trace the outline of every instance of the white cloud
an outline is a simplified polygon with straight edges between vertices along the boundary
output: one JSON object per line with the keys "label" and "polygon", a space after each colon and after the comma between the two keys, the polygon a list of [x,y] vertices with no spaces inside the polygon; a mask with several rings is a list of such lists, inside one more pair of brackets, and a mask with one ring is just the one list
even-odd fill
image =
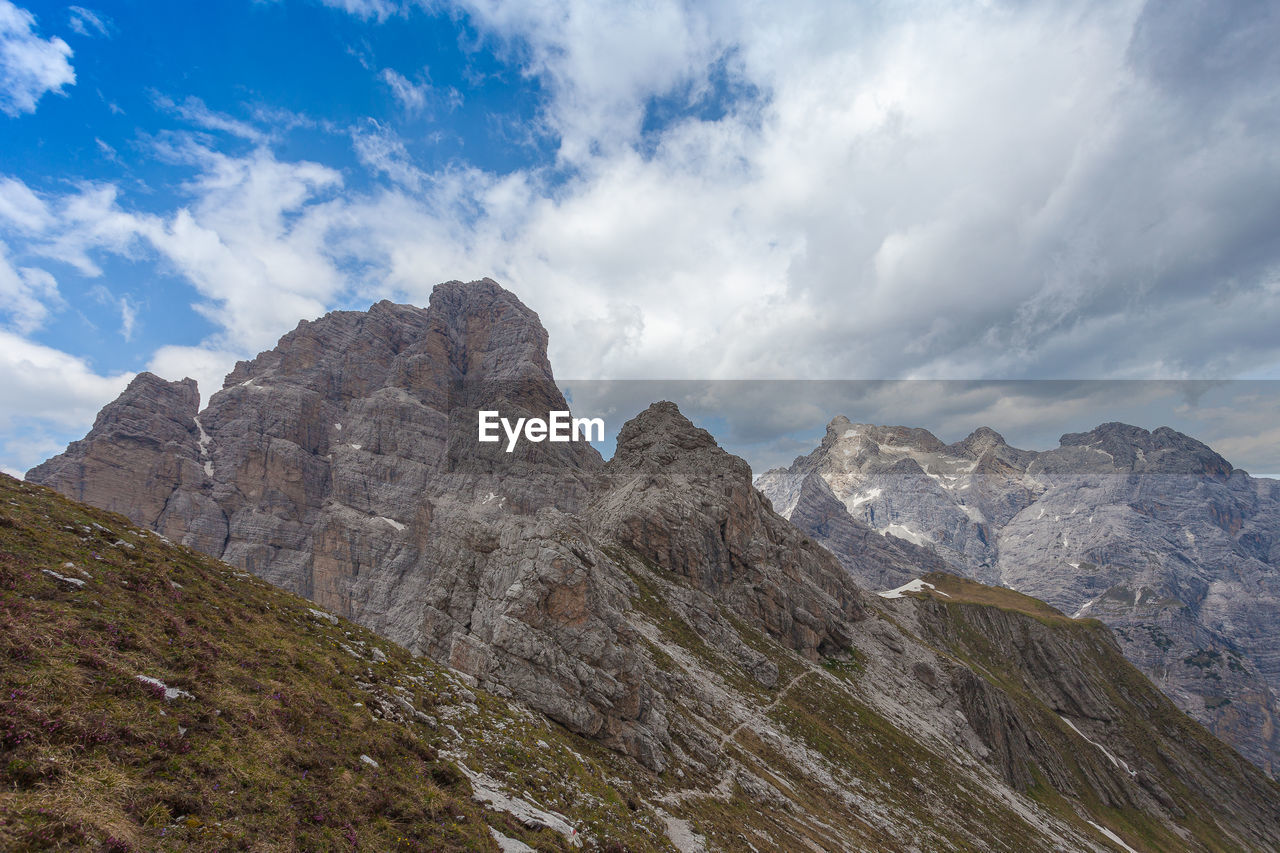
{"label": "white cloud", "polygon": [[229,134],[257,144],[266,143],[270,137],[252,124],[234,118],[223,113],[212,110],[198,97],[189,97],[179,104],[164,96],[157,96],[156,101],[158,106],[193,124],[206,129]]}
{"label": "white cloud", "polygon": [[51,274],[42,269],[30,267],[14,268],[9,259],[7,246],[0,241],[0,317],[7,317],[9,329],[24,335],[40,327],[48,315],[50,306],[57,307],[62,304],[56,281]]}
{"label": "white cloud", "polygon": [[[234,360],[270,346],[299,319],[389,296],[424,304],[437,281],[493,275],[538,311],[551,332],[552,362],[561,377],[991,377],[1234,375],[1280,364],[1280,240],[1280,163],[1273,157],[1277,121],[1258,106],[1280,81],[1265,50],[1244,51],[1204,100],[1162,48],[1190,39],[1186,62],[1222,52],[1157,4],[967,4],[893,5],[654,3],[471,3],[470,22],[535,77],[545,98],[535,122],[555,147],[555,162],[499,175],[458,160],[428,169],[392,127],[370,121],[349,130],[353,150],[376,184],[361,192],[324,164],[279,160],[267,140],[193,100],[172,108],[189,121],[258,142],[255,152],[231,157],[179,134],[165,156],[194,170],[184,206],[147,215],[133,211],[117,186],[87,184],[55,197],[0,181],[0,216],[29,237],[30,249],[96,275],[104,253],[155,257],[194,286],[202,313],[217,329],[209,340],[156,352],[152,368],[170,378],[193,374],[208,396]],[[1234,45],[1231,26],[1276,29],[1271,18],[1227,26],[1222,37]],[[381,3],[352,10],[373,19],[398,10]]]}
{"label": "white cloud", "polygon": [[101,376],[84,360],[55,349],[31,342],[20,336],[0,329],[0,469],[15,476],[63,449],[68,441],[82,436],[87,432],[100,408],[120,394],[133,376],[132,372]]}
{"label": "white cloud", "polygon": [[371,19],[381,22],[398,11],[397,4],[388,0],[320,0],[325,5],[352,14],[363,19]]}
{"label": "white cloud", "polygon": [[146,369],[172,382],[191,377],[196,380],[204,405],[211,396],[222,388],[224,378],[234,367],[236,362],[244,356],[236,353],[195,346],[180,346],[170,345],[159,348],[153,355]]}
{"label": "white cloud", "polygon": [[75,85],[75,73],[69,61],[73,50],[58,36],[43,40],[35,32],[35,17],[28,11],[15,5],[9,0],[0,0],[0,110],[11,116],[34,112],[41,97],[48,92],[61,93],[64,86]]}
{"label": "white cloud", "polygon": [[369,118],[365,124],[351,129],[351,136],[354,150],[361,163],[374,174],[382,174],[398,185],[412,191],[420,191],[430,180],[429,176],[414,164],[403,140],[392,131]]}
{"label": "white cloud", "polygon": [[88,290],[88,295],[100,304],[116,309],[120,314],[120,322],[119,333],[126,343],[131,342],[135,332],[138,316],[138,305],[130,296],[116,296],[105,285],[97,284]]}
{"label": "white cloud", "polygon": [[0,178],[0,220],[4,220],[26,233],[39,232],[53,225],[55,221],[43,200],[22,182],[11,178]]}
{"label": "white cloud", "polygon": [[84,7],[78,6],[71,6],[68,11],[68,23],[72,30],[84,37],[109,36],[109,30],[106,22],[96,13]]}
{"label": "white cloud", "polygon": [[341,187],[342,179],[338,172],[313,163],[281,163],[263,149],[245,158],[230,158],[207,150],[199,153],[201,174],[188,187],[196,203],[163,220],[148,218],[138,232],[193,284],[204,300],[196,308],[220,327],[221,347],[239,351],[270,347],[282,331],[293,327],[299,319],[321,315],[346,284],[329,254],[328,237],[337,206],[326,201],[332,191]]}
{"label": "white cloud", "polygon": [[424,81],[415,83],[391,68],[384,68],[379,76],[405,110],[411,112],[421,112],[426,108],[431,90],[430,85]]}
{"label": "white cloud", "polygon": [[31,342],[20,336],[0,329],[0,427],[9,428],[20,420],[38,420],[61,427],[86,429],[100,408],[118,395],[132,378],[132,372],[101,376],[84,360],[55,349]]}

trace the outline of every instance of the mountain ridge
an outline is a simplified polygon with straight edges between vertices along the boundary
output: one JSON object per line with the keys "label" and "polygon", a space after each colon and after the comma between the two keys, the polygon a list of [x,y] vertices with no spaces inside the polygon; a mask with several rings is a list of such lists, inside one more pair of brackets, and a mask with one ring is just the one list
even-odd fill
{"label": "mountain ridge", "polygon": [[[1028,452],[1008,446],[996,431],[983,427],[962,441],[946,446],[926,431],[855,424],[841,416],[833,418],[821,445],[789,466],[761,474],[755,484],[783,505],[784,513],[841,555],[849,546],[814,524],[811,509],[797,503],[808,482],[825,484],[845,510],[842,525],[860,524],[931,550],[960,574],[1027,592],[1073,614],[1099,616],[1116,629],[1128,656],[1184,708],[1233,743],[1271,774],[1280,763],[1280,650],[1268,625],[1280,624],[1280,484],[1252,478],[1203,443],[1165,426],[1152,431],[1116,422],[1062,436],[1058,449]],[[846,556],[845,566],[877,588],[892,588],[907,579],[904,574],[868,577]]]}

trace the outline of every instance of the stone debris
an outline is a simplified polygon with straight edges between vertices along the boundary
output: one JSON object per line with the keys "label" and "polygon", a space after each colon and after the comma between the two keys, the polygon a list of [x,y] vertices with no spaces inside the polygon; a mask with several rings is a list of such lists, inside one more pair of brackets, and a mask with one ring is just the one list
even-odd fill
{"label": "stone debris", "polygon": [[83,589],[85,585],[86,581],[82,579],[66,577],[52,570],[46,569],[42,570],[44,574],[53,578],[57,581],[69,587],[76,589]]}
{"label": "stone debris", "polygon": [[138,675],[134,677],[140,682],[150,687],[163,691],[163,698],[167,701],[172,701],[176,699],[195,699],[194,695],[187,691],[180,688],[171,687],[167,685],[159,679],[143,675]]}

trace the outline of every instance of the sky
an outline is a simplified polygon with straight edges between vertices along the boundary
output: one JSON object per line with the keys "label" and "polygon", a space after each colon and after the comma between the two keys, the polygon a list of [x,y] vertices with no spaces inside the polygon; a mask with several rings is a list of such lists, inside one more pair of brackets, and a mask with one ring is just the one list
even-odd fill
{"label": "sky", "polygon": [[[1268,0],[809,2],[631,0],[215,0],[205,3],[0,1],[0,469],[16,475],[81,436],[137,370],[197,379],[206,400],[235,362],[269,348],[300,320],[385,299],[425,305],[436,282],[492,276],[541,314],[557,377],[575,379],[1280,380],[1280,5]],[[1239,448],[1233,463],[1280,471],[1277,394],[1252,391],[1233,397],[1248,417],[1213,434]],[[952,422],[955,405],[871,408],[889,421]],[[998,397],[967,414],[996,428],[1019,419]],[[1119,407],[1118,398],[1088,396],[1097,422]]]}

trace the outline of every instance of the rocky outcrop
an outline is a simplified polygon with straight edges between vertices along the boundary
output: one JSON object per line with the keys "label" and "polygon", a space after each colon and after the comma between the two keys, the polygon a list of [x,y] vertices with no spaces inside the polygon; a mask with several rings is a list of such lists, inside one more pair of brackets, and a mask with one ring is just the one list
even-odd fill
{"label": "rocky outcrop", "polygon": [[177,483],[199,483],[204,472],[197,461],[200,455],[199,430],[195,418],[199,405],[199,395],[195,381],[168,382],[146,371],[137,375],[119,397],[102,409],[87,437],[70,445],[65,452],[37,466],[26,475],[29,480],[53,487],[70,496],[154,525],[160,517]]}
{"label": "rocky outcrop", "polygon": [[616,453],[604,469],[610,485],[590,514],[605,534],[663,570],[680,575],[754,625],[759,625],[811,659],[837,651],[849,645],[847,623],[862,616],[862,594],[832,556],[779,517],[752,484],[748,463],[720,449],[710,434],[687,421],[673,403],[660,401],[627,423],[618,436]]}
{"label": "rocky outcrop", "polygon": [[[342,791],[344,814],[376,817],[371,828],[347,821],[342,834],[377,844],[407,833],[450,847],[491,838],[508,847],[514,835],[543,846],[643,850],[873,850],[1108,851],[1117,843],[1161,851],[1270,850],[1280,845],[1280,788],[1173,707],[1119,655],[1108,631],[1097,620],[1073,621],[1029,598],[940,575],[925,576],[939,593],[856,600],[857,618],[843,624],[852,646],[814,662],[810,646],[786,630],[773,634],[741,617],[732,591],[783,580],[770,567],[729,556],[730,580],[667,569],[599,529],[616,518],[607,497],[641,472],[681,471],[702,510],[680,522],[668,545],[695,541],[705,518],[737,518],[716,492],[740,490],[740,463],[718,450],[668,406],[642,415],[654,438],[606,485],[592,534],[553,508],[511,540],[506,520],[480,519],[461,535],[479,554],[471,564],[455,553],[460,574],[473,573],[480,599],[460,603],[481,625],[464,648],[487,660],[454,661],[509,694],[563,691],[545,706],[587,711],[568,725],[617,747],[613,752],[505,698],[243,572],[177,546],[123,519],[0,474],[0,582],[10,593],[0,625],[0,649],[22,665],[1,668],[9,761],[0,766],[11,808],[29,819],[0,825],[0,834],[19,850],[52,836],[94,847],[107,834],[145,848],[202,841],[202,823],[145,820],[174,801],[229,828],[220,841],[252,843],[271,817],[262,786],[208,806],[210,748],[221,766],[261,766],[264,725],[284,770],[275,774],[324,808]],[[89,772],[154,783],[154,747],[140,753],[98,736],[105,715],[127,734],[141,720],[179,778],[149,793],[156,808],[133,809],[136,784],[93,802],[101,813],[86,817],[79,796]],[[605,713],[606,703],[645,699],[614,684],[584,683],[595,694],[584,704],[562,688],[591,670],[626,672],[627,656],[663,704]],[[754,532],[724,540],[730,552],[795,534],[757,498],[740,520]],[[817,549],[795,581],[806,602],[823,598],[806,586],[807,571],[842,572]],[[656,762],[645,755],[643,739],[660,712],[671,734]],[[445,820],[420,804],[424,787],[456,791]],[[318,811],[306,838],[325,848],[336,829],[332,811]],[[529,645],[545,668],[531,686]],[[45,689],[54,669],[60,688],[69,678],[77,690]],[[169,699],[167,717],[142,707]],[[122,671],[127,690],[102,674]],[[94,630],[109,612],[112,632]],[[602,625],[592,613],[623,615]],[[658,497],[627,492],[656,507]],[[616,647],[589,645],[613,635]]]}
{"label": "rocky outcrop", "polygon": [[[833,558],[776,515],[752,485],[747,464],[723,451],[668,404],[653,407],[624,428],[617,455],[607,467],[590,444],[519,441],[514,450],[477,440],[477,411],[494,409],[510,420],[568,409],[546,358],[547,336],[536,315],[494,282],[440,284],[426,309],[381,302],[366,312],[337,312],[298,326],[276,348],[238,365],[197,418],[195,383],[173,385],[145,376],[106,410],[88,437],[28,476],[95,505],[109,506],[181,543],[219,557],[468,674],[489,690],[519,697],[554,720],[661,769],[669,741],[660,680],[625,615],[639,591],[616,555],[638,556],[695,582],[684,608],[759,681],[777,678],[757,655],[737,648],[725,612],[753,623],[810,659],[848,646],[850,622],[861,615],[861,594]],[[145,490],[128,490],[84,460],[118,459],[147,473]]]}
{"label": "rocky outcrop", "polygon": [[[1010,448],[996,432],[983,427],[956,444],[945,445],[925,431],[854,424],[841,416],[833,420],[820,447],[788,468],[767,472],[756,482],[792,520],[832,550],[856,577],[881,590],[905,581],[907,572],[857,562],[867,552],[858,537],[845,532],[860,524],[876,529],[884,538],[905,537],[971,578],[1012,587],[1047,601],[1069,614],[1098,617],[1114,628],[1126,654],[1182,707],[1269,772],[1280,769],[1280,548],[1280,491],[1274,482],[1249,477],[1203,443],[1168,428],[1151,431],[1115,422],[1062,437],[1058,449],[1038,453]],[[822,495],[827,490],[844,509],[843,518]]]}

